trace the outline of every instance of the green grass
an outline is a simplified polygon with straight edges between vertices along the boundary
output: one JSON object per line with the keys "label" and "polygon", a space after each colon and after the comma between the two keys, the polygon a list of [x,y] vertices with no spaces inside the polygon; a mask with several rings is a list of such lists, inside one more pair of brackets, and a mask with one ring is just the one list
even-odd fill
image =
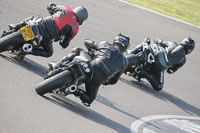
{"label": "green grass", "polygon": [[200,26],[200,0],[125,0],[139,6],[147,8],[166,15],[174,17],[187,22]]}

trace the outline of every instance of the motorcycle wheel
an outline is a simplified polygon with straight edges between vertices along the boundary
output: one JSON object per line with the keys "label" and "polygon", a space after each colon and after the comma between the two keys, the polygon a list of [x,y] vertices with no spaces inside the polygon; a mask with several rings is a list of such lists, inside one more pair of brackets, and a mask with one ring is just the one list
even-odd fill
{"label": "motorcycle wheel", "polygon": [[38,94],[42,96],[43,95],[46,93],[52,92],[51,91],[56,89],[60,87],[73,81],[73,78],[70,71],[66,70],[62,72],[51,77],[44,80],[36,85],[35,89],[37,93]]}
{"label": "motorcycle wheel", "polygon": [[17,31],[13,33],[8,35],[1,38],[0,39],[0,52],[6,51],[4,50],[10,46],[15,46],[25,43],[25,42],[20,30]]}
{"label": "motorcycle wheel", "polygon": [[155,91],[161,91],[163,89],[161,88],[160,88],[154,84],[158,84],[152,81],[150,81],[151,86],[152,86]]}

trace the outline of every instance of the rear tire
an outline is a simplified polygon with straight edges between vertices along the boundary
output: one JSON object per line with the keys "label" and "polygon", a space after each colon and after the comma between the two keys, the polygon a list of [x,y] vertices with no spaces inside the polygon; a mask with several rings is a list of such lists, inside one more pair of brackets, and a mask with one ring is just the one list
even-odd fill
{"label": "rear tire", "polygon": [[17,31],[13,33],[8,35],[1,38],[0,39],[0,52],[6,51],[4,50],[10,46],[13,46],[20,45],[24,43],[25,43],[25,42],[20,30]]}
{"label": "rear tire", "polygon": [[73,81],[73,78],[70,71],[66,70],[49,78],[44,80],[36,85],[35,89],[37,93],[38,94],[42,96],[43,95],[46,93],[51,92],[51,91],[60,87],[64,85]]}

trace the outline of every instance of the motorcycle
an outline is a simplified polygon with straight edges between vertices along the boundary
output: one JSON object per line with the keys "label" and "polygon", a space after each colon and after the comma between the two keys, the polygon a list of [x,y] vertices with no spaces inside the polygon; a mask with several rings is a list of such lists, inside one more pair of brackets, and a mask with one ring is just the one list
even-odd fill
{"label": "motorcycle", "polygon": [[25,22],[21,27],[17,29],[10,26],[9,30],[3,32],[3,33],[0,39],[0,52],[9,51],[14,54],[19,56],[22,59],[35,48],[39,48],[40,47],[40,43],[42,39],[42,37],[39,32],[38,28],[35,26],[37,22],[36,21],[35,19],[29,19],[31,20],[26,20],[26,24]]}
{"label": "motorcycle", "polygon": [[138,81],[141,81],[141,79],[146,79],[152,86],[154,90],[158,91],[162,90],[154,86],[157,78],[154,73],[157,71],[165,71],[163,70],[165,69],[161,70],[159,67],[159,70],[158,70],[156,62],[158,62],[157,59],[158,52],[159,53],[161,53],[160,50],[161,52],[164,48],[160,45],[156,43],[154,43],[146,42],[142,43],[142,50],[136,54],[137,56],[132,57],[131,54],[130,55],[128,50],[126,54],[130,56],[127,56],[128,60],[134,60],[135,57],[143,58],[144,59],[145,57],[145,61],[140,61],[137,63],[133,64],[125,74],[126,74],[134,78]]}
{"label": "motorcycle", "polygon": [[[93,55],[91,55],[91,49],[88,49],[88,52],[84,51],[83,52],[87,55],[88,59],[82,56],[81,57],[79,53],[82,52],[83,49],[79,49],[79,51],[78,52],[76,48],[76,55],[71,62],[66,62],[62,63],[59,67],[57,62],[49,62],[49,66],[50,66],[49,70],[47,74],[47,77],[44,78],[44,80],[37,84],[35,88],[37,93],[38,94],[42,96],[43,95],[47,93],[51,93],[60,94],[58,95],[66,96],[70,94],[74,94],[78,89],[84,90],[80,86],[89,81],[90,81],[93,75],[93,69],[91,64],[90,63],[90,59],[91,61]],[[84,105],[89,106],[87,103],[83,103]]]}

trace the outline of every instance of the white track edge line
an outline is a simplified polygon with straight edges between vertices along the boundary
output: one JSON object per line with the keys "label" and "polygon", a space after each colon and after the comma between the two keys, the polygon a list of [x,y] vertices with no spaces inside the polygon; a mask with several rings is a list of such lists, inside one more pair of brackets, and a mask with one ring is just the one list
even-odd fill
{"label": "white track edge line", "polygon": [[150,116],[141,118],[137,120],[131,124],[131,130],[130,128],[131,133],[138,133],[138,131],[139,127],[152,120],[168,119],[180,119],[195,120],[200,120],[200,118],[197,117],[187,116],[171,115],[157,115],[153,116]]}

